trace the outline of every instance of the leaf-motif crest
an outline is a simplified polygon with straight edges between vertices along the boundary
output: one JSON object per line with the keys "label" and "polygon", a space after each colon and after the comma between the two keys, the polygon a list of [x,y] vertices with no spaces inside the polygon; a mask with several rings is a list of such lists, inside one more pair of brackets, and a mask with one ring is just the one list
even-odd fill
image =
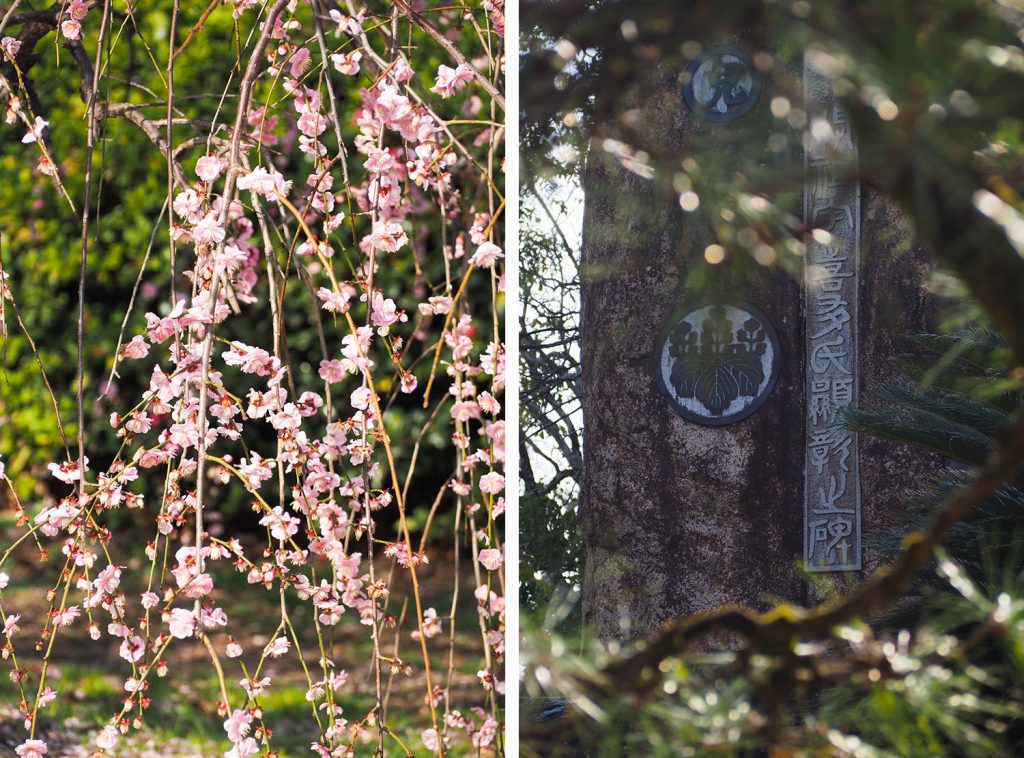
{"label": "leaf-motif crest", "polygon": [[737,330],[723,306],[712,306],[698,333],[689,322],[680,321],[670,336],[669,354],[674,358],[668,381],[679,396],[697,400],[714,416],[721,416],[738,397],[755,397],[765,378],[762,360],[767,344],[764,326],[756,318],[749,318]]}

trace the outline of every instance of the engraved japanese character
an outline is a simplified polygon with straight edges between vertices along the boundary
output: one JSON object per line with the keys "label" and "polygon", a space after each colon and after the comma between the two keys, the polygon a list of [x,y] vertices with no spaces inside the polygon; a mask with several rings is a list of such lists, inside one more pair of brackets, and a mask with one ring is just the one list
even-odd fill
{"label": "engraved japanese character", "polygon": [[[810,363],[813,371],[819,374],[827,373],[830,367],[833,367],[841,373],[851,375],[849,364],[849,348],[846,340],[841,335],[833,339],[814,346],[812,350]],[[843,348],[838,351],[834,348]]]}
{"label": "engraved japanese character", "polygon": [[832,408],[830,398],[830,383],[828,379],[812,379],[810,393],[808,400],[808,417],[812,424],[817,424],[823,421],[832,421]]}

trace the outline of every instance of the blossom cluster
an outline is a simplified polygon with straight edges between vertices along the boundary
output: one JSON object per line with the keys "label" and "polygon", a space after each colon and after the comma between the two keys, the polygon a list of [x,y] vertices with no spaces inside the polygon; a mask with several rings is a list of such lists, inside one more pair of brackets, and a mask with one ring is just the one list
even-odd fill
{"label": "blossom cluster", "polygon": [[[121,736],[145,724],[153,678],[166,676],[176,646],[194,644],[228,673],[219,708],[231,758],[273,750],[273,716],[263,697],[276,684],[264,661],[291,656],[307,677],[313,754],[346,757],[400,729],[384,722],[379,685],[371,712],[350,715],[337,703],[350,681],[344,649],[330,649],[331,629],[353,623],[374,641],[374,669],[423,678],[428,721],[417,731],[422,747],[441,756],[460,738],[480,749],[500,744],[504,611],[502,546],[505,358],[497,296],[502,290],[500,131],[486,83],[500,82],[503,3],[445,10],[433,19],[454,40],[464,16],[494,43],[429,71],[417,70],[417,50],[388,44],[390,7],[338,10],[317,17],[309,5],[234,0],[230,12],[265,42],[253,84],[260,98],[236,97],[238,130],[209,144],[168,199],[170,221],[165,243],[185,261],[190,292],[177,292],[114,350],[117,362],[140,362],[150,377],[135,405],[111,409],[109,424],[123,445],[113,462],[94,470],[87,455],[49,463],[55,491],[68,493],[25,516],[32,540],[59,546],[65,565],[40,635],[51,648],[63,629],[83,625],[92,639],[114,644],[123,668],[124,705],[95,736],[95,748],[116,755]],[[416,431],[395,435],[393,408],[421,403],[437,410],[426,424],[446,424],[453,475],[436,501],[455,514],[452,541],[472,559],[480,655],[477,704],[458,705],[446,670],[448,642],[431,653],[431,640],[455,634],[455,614],[424,607],[419,582],[437,566],[428,532],[414,534],[406,515],[431,501],[408,487],[415,470]],[[47,663],[29,664],[19,645],[22,619],[0,596],[3,644],[28,736],[16,750],[22,758],[47,755],[47,742],[36,734],[40,710],[63,695],[49,687]],[[317,367],[308,372],[292,363],[285,348],[282,288],[305,290],[327,347]],[[243,618],[234,618],[220,578],[235,570],[254,591],[280,595],[281,617],[271,641],[252,650]],[[262,543],[212,527],[211,510],[226,492],[244,493],[265,535]],[[151,523],[141,574],[106,522],[119,509]],[[67,41],[89,43],[90,3],[74,1],[62,10],[58,33]],[[233,325],[258,309],[269,310],[275,328],[265,344],[248,344],[232,334]],[[308,670],[288,605],[299,602],[315,628],[321,654]],[[404,255],[421,273],[416,287],[404,290],[391,270]],[[47,121],[26,122],[25,143],[43,140]],[[393,611],[399,591],[409,603],[404,630]],[[0,46],[12,60],[21,42],[4,36]],[[332,86],[358,95],[340,108]],[[402,21],[430,47],[411,17]],[[381,538],[397,522],[397,537]],[[457,597],[459,576],[448,578]]]}

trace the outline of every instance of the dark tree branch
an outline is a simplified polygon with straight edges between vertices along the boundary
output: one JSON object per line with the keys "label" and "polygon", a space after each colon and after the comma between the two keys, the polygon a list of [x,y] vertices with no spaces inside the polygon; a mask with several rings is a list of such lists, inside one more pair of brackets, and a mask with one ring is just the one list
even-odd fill
{"label": "dark tree branch", "polygon": [[638,643],[633,650],[611,661],[604,667],[600,680],[590,683],[595,689],[607,692],[629,692],[642,695],[651,691],[662,678],[658,663],[666,658],[683,652],[694,642],[712,632],[732,632],[745,639],[745,656],[754,653],[783,653],[799,640],[828,638],[834,636],[836,628],[889,606],[897,600],[920,570],[930,563],[952,526],[967,517],[1012,476],[1024,460],[1024,421],[1020,421],[1004,433],[1004,442],[970,483],[950,494],[936,512],[928,529],[905,537],[905,546],[893,564],[878,570],[848,595],[832,603],[808,610],[783,605],[763,614],[737,606],[729,606],[669,622],[654,639]]}
{"label": "dark tree branch", "polygon": [[[137,126],[164,155],[168,153],[166,139],[160,128],[161,123],[147,118],[138,109],[126,104],[105,104],[97,107],[97,118],[102,119],[109,116],[121,118]],[[89,104],[90,94],[87,82],[91,82],[93,77],[93,66],[81,42],[75,40],[66,42],[66,47],[70,50],[80,73],[80,94],[84,103]],[[175,161],[172,168],[177,183],[181,186],[187,186],[189,182],[181,164]]]}

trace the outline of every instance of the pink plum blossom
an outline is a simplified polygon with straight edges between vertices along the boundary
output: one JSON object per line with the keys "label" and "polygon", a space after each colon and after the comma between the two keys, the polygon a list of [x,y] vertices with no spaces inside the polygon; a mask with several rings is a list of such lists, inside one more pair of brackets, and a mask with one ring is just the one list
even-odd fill
{"label": "pink plum blossom", "polygon": [[355,51],[351,53],[347,53],[334,54],[330,56],[331,63],[338,72],[345,75],[354,75],[359,72],[360,62],[363,54],[359,51]]}
{"label": "pink plum blossom", "polygon": [[248,735],[253,719],[252,715],[243,710],[235,710],[224,723],[224,727],[229,739],[232,743],[239,743]]}
{"label": "pink plum blossom", "polygon": [[271,425],[277,430],[296,429],[301,425],[301,417],[295,404],[291,403],[286,403],[282,409],[271,417]]}
{"label": "pink plum blossom", "polygon": [[276,506],[273,510],[262,518],[259,523],[270,528],[271,535],[274,539],[281,540],[286,540],[297,533],[298,529],[299,520],[291,515],[284,512],[282,506]]}
{"label": "pink plum blossom", "polygon": [[136,662],[140,660],[144,657],[146,647],[144,639],[138,636],[132,636],[122,642],[119,651],[119,656],[130,662]]}
{"label": "pink plum blossom", "polygon": [[325,382],[334,383],[338,382],[345,378],[346,372],[342,363],[335,358],[330,360],[322,360],[320,363],[318,374]]}
{"label": "pink plum blossom", "polygon": [[478,402],[482,410],[487,413],[495,416],[499,414],[501,410],[501,404],[489,391],[483,391],[478,398]]}
{"label": "pink plum blossom", "polygon": [[224,241],[226,235],[226,231],[220,224],[215,213],[211,210],[195,226],[192,231],[193,238],[197,243],[204,244],[217,244]]}
{"label": "pink plum blossom", "polygon": [[48,753],[48,749],[47,745],[44,741],[36,739],[29,739],[14,749],[19,758],[42,758]]}
{"label": "pink plum blossom", "polygon": [[371,322],[378,327],[377,332],[382,336],[388,334],[390,326],[396,323],[407,321],[407,315],[402,311],[398,310],[394,301],[390,298],[385,299],[380,292],[374,292],[371,301]]}
{"label": "pink plum blossom", "polygon": [[503,476],[496,472],[492,472],[482,475],[479,483],[480,491],[489,494],[499,494],[504,488],[505,484],[505,480]]}
{"label": "pink plum blossom", "polygon": [[207,155],[198,159],[196,166],[196,173],[198,177],[204,181],[208,182],[212,181],[218,177],[224,168],[224,163],[220,158],[214,155]]}
{"label": "pink plum blossom", "polygon": [[290,643],[286,637],[278,637],[266,646],[265,653],[270,657],[279,657],[287,653],[290,647]]}
{"label": "pink plum blossom", "polygon": [[285,181],[282,175],[277,171],[269,172],[260,165],[250,173],[238,179],[237,186],[239,190],[249,190],[254,194],[261,195],[268,199],[275,199],[277,195],[286,196],[291,188],[291,181]]}
{"label": "pink plum blossom", "polygon": [[473,70],[466,62],[458,65],[455,69],[443,64],[438,67],[436,86],[429,89],[445,98],[450,97],[468,81],[472,79],[474,75]]}
{"label": "pink plum blossom", "polygon": [[264,677],[258,680],[254,679],[241,679],[238,683],[251,697],[255,697],[262,693],[271,683],[270,677]]}
{"label": "pink plum blossom", "polygon": [[488,241],[481,244],[470,260],[473,265],[482,268],[493,268],[495,264],[500,258],[504,257],[500,247]]}
{"label": "pink plum blossom", "polygon": [[342,313],[348,310],[349,306],[349,302],[353,293],[343,291],[339,293],[321,287],[317,292],[317,296],[323,303],[323,309],[336,313]]}
{"label": "pink plum blossom", "polygon": [[226,244],[222,250],[218,252],[216,259],[216,264],[222,268],[229,274],[234,274],[248,262],[249,254],[240,248],[232,244]]}
{"label": "pink plum blossom", "polygon": [[258,489],[260,485],[273,477],[273,470],[268,460],[263,458],[257,453],[253,451],[251,459],[242,458],[240,462],[238,468],[250,489]]}
{"label": "pink plum blossom", "polygon": [[208,610],[205,607],[201,609],[201,620],[203,628],[207,630],[226,627],[228,621],[228,617],[224,610],[219,608]]}
{"label": "pink plum blossom", "polygon": [[368,409],[373,395],[372,390],[366,386],[355,389],[351,394],[350,401],[353,407],[362,410]]}
{"label": "pink plum blossom", "polygon": [[45,687],[42,692],[39,693],[39,707],[44,708],[57,699],[57,692],[49,687]]}
{"label": "pink plum blossom", "polygon": [[188,188],[175,196],[172,206],[175,213],[180,217],[194,223],[198,221],[198,212],[202,207],[202,197],[194,189]]}
{"label": "pink plum blossom", "polygon": [[0,48],[10,59],[14,59],[17,55],[22,45],[21,41],[11,36],[5,36],[0,41]]}
{"label": "pink plum blossom", "polygon": [[[441,620],[438,616],[435,608],[429,608],[424,611],[422,627],[422,636],[428,639],[432,638],[442,633],[443,629]],[[415,630],[411,632],[411,637],[418,640],[420,637],[420,630]]]}
{"label": "pink plum blossom", "polygon": [[225,758],[249,758],[256,755],[260,752],[260,746],[253,737],[248,737],[233,745],[232,749],[223,754]]}
{"label": "pink plum blossom", "polygon": [[301,76],[308,66],[310,62],[310,51],[306,48],[299,48],[292,56],[289,67],[289,72],[293,77],[297,77]]}
{"label": "pink plum blossom", "polygon": [[503,564],[503,558],[501,551],[491,548],[480,551],[478,558],[479,562],[489,571],[495,571]]}
{"label": "pink plum blossom", "polygon": [[35,119],[34,124],[28,133],[26,133],[22,139],[22,143],[27,144],[36,142],[42,139],[42,131],[49,126],[49,122],[37,116]]}
{"label": "pink plum blossom", "polygon": [[89,4],[84,0],[73,0],[67,8],[67,13],[69,17],[79,21],[84,20],[89,10]]}
{"label": "pink plum blossom", "polygon": [[101,571],[93,583],[96,592],[110,594],[116,590],[120,583],[121,571],[120,567],[111,564]]}
{"label": "pink plum blossom", "polygon": [[421,740],[425,748],[432,753],[437,753],[440,749],[440,739],[436,729],[431,728],[424,730],[421,734]]}
{"label": "pink plum blossom", "polygon": [[77,606],[72,606],[63,610],[57,611],[53,617],[53,622],[54,626],[69,626],[80,616],[81,612]]}
{"label": "pink plum blossom", "polygon": [[61,32],[66,39],[74,41],[80,39],[81,29],[81,25],[79,21],[72,18],[64,20],[61,24]]}
{"label": "pink plum blossom", "polygon": [[444,315],[450,311],[452,303],[452,298],[448,296],[431,296],[426,303],[422,303],[418,305],[419,311],[425,315],[431,314],[436,315]]}
{"label": "pink plum blossom", "polygon": [[251,373],[261,376],[267,376],[275,370],[277,363],[277,359],[270,355],[266,350],[249,346],[239,342],[233,342],[231,348],[222,354],[222,358],[227,365],[239,367],[244,373]]}
{"label": "pink plum blossom", "polygon": [[188,610],[180,608],[171,609],[169,620],[169,627],[171,635],[178,639],[184,639],[190,637],[195,630],[196,625],[196,621],[192,612]]}
{"label": "pink plum blossom", "polygon": [[148,355],[150,348],[141,335],[137,335],[121,348],[120,354],[123,357],[134,359],[142,358]]}
{"label": "pink plum blossom", "polygon": [[397,222],[378,222],[374,224],[372,232],[365,240],[366,245],[372,249],[383,252],[395,252],[408,243],[408,238],[401,224]]}
{"label": "pink plum blossom", "polygon": [[95,741],[96,745],[102,750],[113,750],[117,743],[118,737],[118,730],[112,725],[108,724],[98,734]]}

